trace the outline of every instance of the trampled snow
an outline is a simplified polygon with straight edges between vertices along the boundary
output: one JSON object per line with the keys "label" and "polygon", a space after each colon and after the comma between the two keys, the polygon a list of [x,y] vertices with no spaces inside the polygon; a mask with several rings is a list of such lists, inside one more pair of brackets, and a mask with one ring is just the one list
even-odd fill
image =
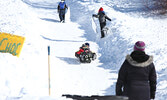
{"label": "trampled snow", "polygon": [[[154,56],[154,62],[157,72],[158,79],[156,95],[156,100],[165,100],[167,96],[166,88],[167,90],[166,68],[167,63],[166,59],[167,43],[166,39],[167,35],[166,33],[167,29],[167,19],[158,16],[141,16],[141,10],[142,6],[139,0],[134,0],[126,5],[124,7],[121,2],[110,0],[70,0],[66,0],[67,4],[69,8],[66,15],[66,23],[60,23],[57,11],[57,7],[59,0],[0,0],[0,32],[4,32],[21,36],[26,38],[19,58],[8,53],[0,53],[0,100],[62,100],[67,98],[61,96],[62,94],[83,95],[89,96],[92,95],[115,95],[115,83],[117,79],[118,71],[125,58],[126,55],[132,52],[134,43],[139,40],[146,42],[146,53]],[[81,64],[78,59],[76,59],[74,54],[84,42],[89,42],[91,50],[97,53],[97,59],[89,64]],[[105,38],[101,39],[99,31],[99,24],[97,19],[92,20],[92,14],[95,14],[102,5],[106,13],[112,20],[111,22],[107,21],[107,25],[110,29],[110,33]],[[50,46],[51,53],[50,57],[51,81],[51,97],[48,93],[48,46]],[[133,6],[134,1],[139,2]],[[96,27],[98,32],[95,31]]]}

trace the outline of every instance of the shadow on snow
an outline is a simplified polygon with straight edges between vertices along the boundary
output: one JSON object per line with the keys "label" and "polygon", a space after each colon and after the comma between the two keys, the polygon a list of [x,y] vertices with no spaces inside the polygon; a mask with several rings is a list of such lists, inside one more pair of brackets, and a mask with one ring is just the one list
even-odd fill
{"label": "shadow on snow", "polygon": [[34,2],[29,0],[22,0],[22,2],[26,3],[26,4],[35,8],[49,9],[57,9],[58,2],[47,3],[45,2],[37,2],[37,4],[34,0]]}
{"label": "shadow on snow", "polygon": [[50,21],[48,22],[53,22],[60,23],[60,21],[58,20],[47,18],[40,18],[41,20]]}
{"label": "shadow on snow", "polygon": [[56,57],[68,63],[69,64],[73,65],[77,65],[81,64],[77,58],[73,58],[65,57]]}
{"label": "shadow on snow", "polygon": [[59,40],[48,38],[42,35],[41,36],[42,38],[46,40],[59,42],[83,42],[85,41],[80,41],[68,40]]}

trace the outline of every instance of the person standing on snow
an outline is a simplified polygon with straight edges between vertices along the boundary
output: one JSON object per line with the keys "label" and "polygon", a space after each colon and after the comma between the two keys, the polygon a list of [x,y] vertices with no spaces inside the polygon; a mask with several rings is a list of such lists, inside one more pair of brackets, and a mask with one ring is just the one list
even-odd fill
{"label": "person standing on snow", "polygon": [[145,50],[145,43],[142,41],[137,41],[134,46],[134,50],[131,54],[126,56],[126,58],[119,71],[118,77],[116,85],[116,95],[119,96],[125,96],[129,97],[129,100],[147,100],[154,99],[155,97],[155,93],[156,89],[157,79],[155,67],[153,63],[153,56],[147,55],[144,50]]}
{"label": "person standing on snow", "polygon": [[58,10],[60,21],[61,22],[65,22],[65,15],[66,11],[68,8],[65,2],[65,0],[61,0],[61,1],[58,6]]}
{"label": "person standing on snow", "polygon": [[100,8],[97,15],[95,14],[91,15],[94,17],[98,18],[99,20],[101,31],[101,37],[102,39],[105,35],[103,29],[106,25],[106,19],[110,21],[112,20],[105,14],[105,13],[102,7],[100,7]]}

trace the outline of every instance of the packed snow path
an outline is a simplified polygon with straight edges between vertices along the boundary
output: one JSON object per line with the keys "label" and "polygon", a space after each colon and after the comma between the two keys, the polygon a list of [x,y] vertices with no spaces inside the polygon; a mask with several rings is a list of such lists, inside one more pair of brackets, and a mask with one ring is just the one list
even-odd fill
{"label": "packed snow path", "polygon": [[[47,1],[47,3],[42,1],[41,2],[24,0],[25,3],[29,5],[31,10],[38,14],[38,18],[40,18],[42,23],[43,22],[46,26],[47,30],[46,28],[42,33],[39,33],[45,43],[51,47],[51,94],[54,95],[70,94],[91,95],[101,95],[106,93],[106,89],[115,81],[111,80],[111,79],[116,77],[116,73],[115,75],[109,72],[111,71],[99,67],[101,64],[98,59],[89,64],[81,64],[77,58],[76,60],[75,53],[83,43],[88,42],[90,43],[90,46],[91,50],[98,53],[98,46],[95,42],[87,41],[90,40],[92,36],[93,38],[93,31],[91,27],[91,20],[87,20],[88,16],[84,16],[83,13],[85,13],[84,6],[80,5],[80,7],[74,8],[75,4],[76,3],[69,5],[68,11],[66,15],[66,19],[65,23],[59,23],[59,19],[56,7],[59,1],[55,2],[56,1]],[[88,23],[83,23],[81,22],[86,22]],[[79,25],[80,23],[82,23],[83,24]],[[85,38],[85,37],[89,37],[90,38]],[[49,5],[49,3],[51,4],[53,5]],[[80,13],[76,12],[80,11]],[[74,22],[78,22],[78,24]]]}

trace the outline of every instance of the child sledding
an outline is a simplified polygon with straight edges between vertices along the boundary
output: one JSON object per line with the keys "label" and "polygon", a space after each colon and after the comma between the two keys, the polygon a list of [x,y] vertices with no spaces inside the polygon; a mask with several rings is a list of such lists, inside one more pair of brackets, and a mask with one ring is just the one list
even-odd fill
{"label": "child sledding", "polygon": [[81,63],[91,63],[91,61],[96,59],[97,55],[96,57],[96,53],[92,52],[89,47],[89,43],[84,43],[86,44],[82,44],[82,46],[81,46],[79,51],[75,52],[75,56],[79,59]]}

